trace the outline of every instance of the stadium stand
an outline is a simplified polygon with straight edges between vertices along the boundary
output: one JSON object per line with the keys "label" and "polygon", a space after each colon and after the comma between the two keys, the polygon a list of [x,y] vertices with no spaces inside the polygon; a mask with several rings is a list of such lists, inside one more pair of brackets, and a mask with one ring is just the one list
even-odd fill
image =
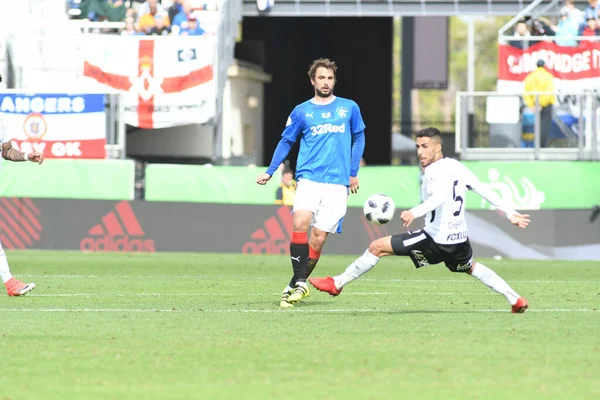
{"label": "stadium stand", "polygon": [[101,0],[67,0],[67,13],[71,19],[82,22],[77,26],[89,28],[87,32],[129,35],[189,35],[198,36],[206,34],[215,35],[217,28],[218,1],[172,0],[123,1]]}

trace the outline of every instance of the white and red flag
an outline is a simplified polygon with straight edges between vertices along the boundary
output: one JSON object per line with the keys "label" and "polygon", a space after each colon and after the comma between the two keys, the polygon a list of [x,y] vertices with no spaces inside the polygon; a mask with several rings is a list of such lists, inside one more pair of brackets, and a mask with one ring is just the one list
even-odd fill
{"label": "white and red flag", "polygon": [[86,88],[95,88],[99,90],[125,90],[125,122],[130,125],[146,129],[152,129],[197,123],[205,123],[214,118],[216,111],[216,96],[213,70],[214,40],[207,36],[170,36],[162,37],[126,36],[111,36],[105,35],[87,44],[84,50],[84,60],[83,73],[86,78]]}

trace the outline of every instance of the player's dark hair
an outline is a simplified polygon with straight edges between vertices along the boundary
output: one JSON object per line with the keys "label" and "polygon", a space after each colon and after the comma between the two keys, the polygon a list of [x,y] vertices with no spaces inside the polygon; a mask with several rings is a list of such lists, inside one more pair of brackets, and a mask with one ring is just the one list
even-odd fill
{"label": "player's dark hair", "polygon": [[427,137],[432,138],[436,138],[442,142],[442,137],[441,133],[438,128],[433,127],[429,127],[421,130],[417,132],[416,137],[418,138]]}
{"label": "player's dark hair", "polygon": [[336,79],[337,73],[337,66],[335,62],[330,60],[326,58],[321,58],[314,61],[313,62],[309,69],[308,74],[311,80],[315,78],[317,69],[321,67],[325,67],[324,68],[333,70],[334,76],[334,80]]}

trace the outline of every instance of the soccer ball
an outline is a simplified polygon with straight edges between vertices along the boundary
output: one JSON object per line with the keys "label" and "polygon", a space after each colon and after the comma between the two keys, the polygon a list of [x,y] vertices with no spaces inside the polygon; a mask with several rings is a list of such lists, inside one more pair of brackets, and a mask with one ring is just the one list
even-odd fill
{"label": "soccer ball", "polygon": [[385,224],[391,221],[395,212],[395,204],[392,198],[384,194],[373,194],[367,198],[364,204],[363,211],[366,218],[370,223],[377,225]]}

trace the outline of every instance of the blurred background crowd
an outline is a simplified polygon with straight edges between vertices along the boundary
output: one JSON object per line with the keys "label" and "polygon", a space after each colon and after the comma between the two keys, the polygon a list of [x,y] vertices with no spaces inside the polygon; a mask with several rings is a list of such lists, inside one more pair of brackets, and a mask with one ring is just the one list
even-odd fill
{"label": "blurred background crowd", "polygon": [[118,33],[122,35],[179,35],[200,36],[207,33],[201,21],[201,11],[210,9],[215,4],[192,4],[192,0],[67,0],[67,7],[69,15],[74,19],[85,19],[96,22],[102,21],[115,22],[124,22],[124,26],[118,29],[110,28],[102,28],[103,33]]}
{"label": "blurred background crowd", "polygon": [[[552,36],[557,44],[561,46],[575,47],[585,43],[574,38],[581,36],[591,37],[600,36],[600,8],[598,0],[588,0],[588,4],[582,9],[576,5],[576,0],[565,0],[565,4],[560,10],[558,18],[549,18],[545,17],[531,18],[526,18],[519,21],[515,27],[514,35],[523,38],[541,36]],[[525,49],[540,41],[533,39],[531,40],[517,40],[509,42],[511,45],[518,48]]]}

